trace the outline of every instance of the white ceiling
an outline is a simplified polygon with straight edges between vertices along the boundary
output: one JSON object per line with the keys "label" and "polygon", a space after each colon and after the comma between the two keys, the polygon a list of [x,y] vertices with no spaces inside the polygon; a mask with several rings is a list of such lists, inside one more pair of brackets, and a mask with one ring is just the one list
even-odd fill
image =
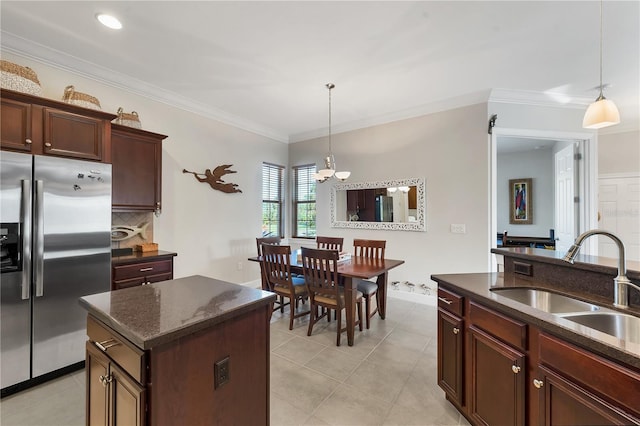
{"label": "white ceiling", "polygon": [[[258,1],[112,1],[50,1],[38,2],[1,0],[1,49],[67,68],[108,83],[284,141],[295,141],[327,133],[328,113],[327,81],[337,84],[332,93],[332,132],[341,131],[418,115],[444,108],[486,101],[492,89],[504,89],[525,95],[538,92],[549,101],[583,105],[598,96],[594,87],[599,84],[599,1],[429,1],[411,2],[389,1],[296,1],[286,2]],[[617,103],[623,122],[618,126],[637,129],[640,115],[640,1],[604,1],[604,83],[609,85],[604,94]],[[101,26],[94,17],[97,12],[110,12],[122,21],[124,28],[118,32]]]}

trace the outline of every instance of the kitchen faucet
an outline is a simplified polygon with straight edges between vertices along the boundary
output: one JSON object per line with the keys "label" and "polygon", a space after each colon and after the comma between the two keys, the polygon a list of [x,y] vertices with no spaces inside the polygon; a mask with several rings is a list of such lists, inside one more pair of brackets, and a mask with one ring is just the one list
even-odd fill
{"label": "kitchen faucet", "polygon": [[640,286],[633,283],[626,277],[626,272],[625,248],[623,243],[618,237],[611,233],[606,231],[596,229],[585,232],[578,236],[563,258],[563,260],[572,264],[584,240],[593,235],[603,235],[612,239],[616,244],[618,248],[618,274],[614,279],[614,306],[621,308],[629,308],[628,286],[633,287],[640,292]]}

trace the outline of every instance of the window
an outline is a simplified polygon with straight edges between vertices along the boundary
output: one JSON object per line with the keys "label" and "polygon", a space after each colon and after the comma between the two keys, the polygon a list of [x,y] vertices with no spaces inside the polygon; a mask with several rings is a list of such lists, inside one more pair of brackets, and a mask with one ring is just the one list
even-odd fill
{"label": "window", "polygon": [[284,167],[267,163],[263,163],[262,168],[262,237],[273,236],[278,236],[284,239],[284,222],[283,218],[284,192]]}
{"label": "window", "polygon": [[293,168],[294,174],[293,216],[293,237],[304,238],[316,238],[316,183],[313,177],[316,171],[315,164],[308,165],[298,166]]}

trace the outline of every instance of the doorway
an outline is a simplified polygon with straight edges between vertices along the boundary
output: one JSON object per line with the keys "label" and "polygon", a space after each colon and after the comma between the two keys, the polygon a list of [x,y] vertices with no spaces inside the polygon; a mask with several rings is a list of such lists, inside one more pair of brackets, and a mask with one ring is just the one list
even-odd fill
{"label": "doorway", "polygon": [[[507,229],[511,230],[510,235],[519,235],[534,237],[547,237],[556,239],[556,243],[561,243],[557,250],[563,250],[564,239],[572,242],[579,233],[597,227],[597,204],[596,200],[597,188],[597,149],[596,142],[591,134],[499,128],[494,128],[490,140],[490,186],[491,190],[490,215],[491,221],[489,242],[492,248],[498,245],[498,234]],[[538,178],[533,180],[533,191],[538,193],[537,200],[541,203],[536,207],[534,203],[533,220],[532,225],[505,225],[505,217],[508,213],[508,206],[505,176],[499,169],[500,159],[504,159],[505,146],[510,146],[512,151],[520,151],[521,163],[529,167],[523,167],[523,174],[530,173]],[[564,179],[558,177],[555,156],[565,148],[563,156],[565,162]],[[597,254],[597,245],[588,240],[582,249],[584,254]],[[500,259],[490,253],[489,260],[490,271],[497,271]],[[532,171],[533,160],[527,161],[527,154],[544,164]],[[572,191],[561,191],[556,188],[560,182],[571,187]],[[562,229],[564,235],[556,235],[556,228]],[[512,176],[516,178],[527,178],[533,176]],[[539,158],[548,158],[548,165],[544,161]],[[516,163],[508,167],[518,167]],[[568,182],[569,173],[572,179]],[[518,173],[510,170],[511,174]]]}

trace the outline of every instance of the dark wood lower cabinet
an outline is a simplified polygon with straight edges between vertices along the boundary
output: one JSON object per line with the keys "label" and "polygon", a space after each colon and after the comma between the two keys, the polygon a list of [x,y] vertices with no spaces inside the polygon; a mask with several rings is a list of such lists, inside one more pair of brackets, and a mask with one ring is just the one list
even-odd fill
{"label": "dark wood lower cabinet", "polygon": [[438,384],[445,392],[446,397],[467,419],[471,424],[478,425],[640,425],[640,370],[613,361],[497,310],[491,309],[466,296],[457,295],[452,289],[438,287]]}
{"label": "dark wood lower cabinet", "polygon": [[[540,424],[549,425],[574,425],[589,426],[612,425],[625,425],[638,424],[638,419],[634,419],[616,407],[599,397],[546,368],[541,366],[539,370],[540,379],[536,379],[539,386],[539,394],[542,410],[541,417],[544,421]],[[635,396],[640,398],[640,394]]]}
{"label": "dark wood lower cabinet", "polygon": [[89,341],[86,345],[87,354],[86,358],[87,420],[87,425],[105,425],[114,426],[118,425],[135,426],[141,426],[145,424],[146,407],[145,402],[145,389],[125,372],[94,343]]}
{"label": "dark wood lower cabinet", "polygon": [[460,406],[464,406],[463,365],[463,354],[464,328],[462,319],[442,309],[438,309],[438,384],[446,393],[449,399]]}
{"label": "dark wood lower cabinet", "polygon": [[[149,284],[156,282],[169,280],[173,279],[173,258],[176,253],[163,252],[156,255],[147,254],[148,257],[144,257],[136,258],[134,255],[121,257],[112,260],[112,282],[111,289],[115,290]],[[120,259],[126,259],[125,261]]]}
{"label": "dark wood lower cabinet", "polygon": [[541,417],[546,425],[563,424],[587,425],[604,424],[621,425],[640,424],[640,373],[627,368],[546,333],[541,333],[539,340],[539,364],[534,383],[539,392]]}
{"label": "dark wood lower cabinet", "polygon": [[[170,342],[142,350],[114,330],[90,315],[87,322],[86,365],[87,425],[132,426],[218,425],[269,425],[269,325],[270,303]],[[226,361],[227,372],[225,381],[216,377],[216,365]],[[152,288],[146,285],[139,291]],[[160,316],[151,314],[150,319]]]}
{"label": "dark wood lower cabinet", "polygon": [[479,424],[496,425],[525,425],[525,380],[526,360],[525,355],[479,329],[470,326],[469,333],[470,376],[471,384],[469,414],[471,418]]}

